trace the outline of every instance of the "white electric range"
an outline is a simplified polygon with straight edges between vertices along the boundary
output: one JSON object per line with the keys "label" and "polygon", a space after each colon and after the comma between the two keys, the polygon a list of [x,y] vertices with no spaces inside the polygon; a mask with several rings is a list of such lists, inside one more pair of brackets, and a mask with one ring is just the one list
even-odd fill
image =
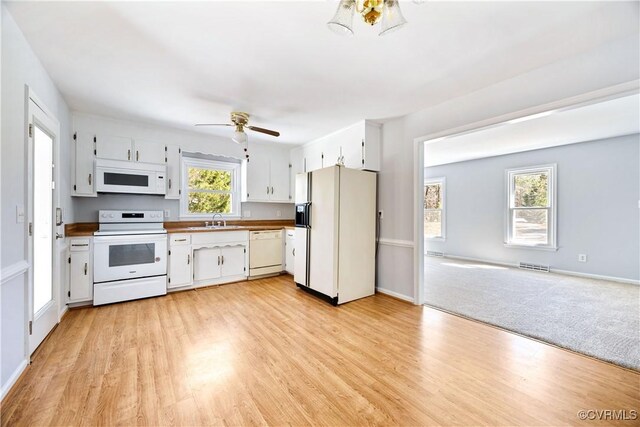
{"label": "white electric range", "polygon": [[94,233],[94,305],[99,305],[167,294],[167,233],[163,225],[163,211],[99,210],[99,230]]}

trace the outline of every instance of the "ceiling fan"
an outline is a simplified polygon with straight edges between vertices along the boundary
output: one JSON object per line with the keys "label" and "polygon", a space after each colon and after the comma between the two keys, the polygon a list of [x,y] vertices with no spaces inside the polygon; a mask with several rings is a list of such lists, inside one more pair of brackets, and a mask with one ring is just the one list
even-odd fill
{"label": "ceiling fan", "polygon": [[236,130],[231,140],[239,144],[245,144],[247,141],[247,135],[244,131],[245,128],[253,131],[262,133],[276,137],[280,136],[280,133],[276,131],[248,125],[250,114],[243,112],[231,112],[231,123],[219,124],[209,124],[199,123],[194,126],[235,126]]}

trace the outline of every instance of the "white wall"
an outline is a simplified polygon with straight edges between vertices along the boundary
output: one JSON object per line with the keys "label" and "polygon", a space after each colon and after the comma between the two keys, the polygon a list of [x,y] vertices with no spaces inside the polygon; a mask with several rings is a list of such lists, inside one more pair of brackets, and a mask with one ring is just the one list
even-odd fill
{"label": "white wall", "polygon": [[[61,158],[67,158],[70,135],[70,115],[65,101],[32,50],[6,8],[2,4],[2,49],[1,53],[2,71],[1,81],[2,85],[1,101],[2,105],[1,153],[0,214],[1,224],[0,265],[2,272],[0,311],[1,328],[0,345],[0,379],[3,394],[27,358],[25,353],[26,321],[26,275],[21,273],[9,280],[4,280],[8,273],[16,270],[27,260],[25,223],[16,223],[16,205],[27,207],[26,194],[26,148],[25,85],[29,86],[46,106],[59,120],[61,128]],[[70,173],[69,168],[61,167],[61,205],[65,211],[65,220],[72,220],[69,191]],[[61,298],[65,287],[60,286]]]}
{"label": "white wall", "polygon": [[[228,139],[215,136],[209,136],[194,132],[188,132],[155,125],[119,120],[93,115],[78,113],[73,113],[73,131],[86,132],[93,134],[137,138],[169,145],[176,145],[181,147],[183,151],[198,152],[232,157],[240,159],[244,158],[244,152],[241,146],[232,142]],[[95,198],[73,197],[74,222],[97,222],[97,211],[101,209],[126,209],[139,208],[164,210],[169,209],[171,213],[170,220],[179,220],[179,200],[167,200],[159,196],[100,194]],[[251,215],[250,219],[294,219],[294,205],[289,203],[242,203],[241,209],[245,218],[248,210]],[[288,146],[273,146],[253,143],[249,141],[249,156],[261,156],[270,155],[271,150],[290,151]],[[69,156],[69,168],[74,167]]]}
{"label": "white wall", "polygon": [[[381,240],[402,241],[413,241],[413,207],[414,139],[505,114],[587,93],[596,90],[638,79],[640,75],[638,71],[640,43],[635,35],[611,42],[594,49],[533,70],[485,88],[400,118],[386,121],[383,128],[382,171],[379,182],[379,207],[385,211],[381,226]],[[407,259],[410,251],[406,248],[382,243],[378,260],[378,287],[402,294],[414,298],[413,275],[413,260]]]}
{"label": "white wall", "polygon": [[[446,238],[445,242],[428,240],[425,247],[429,250],[440,251],[444,254],[512,264],[527,262],[548,265],[553,269],[632,280],[640,279],[640,217],[638,213],[638,202],[640,198],[640,134],[627,136],[450,164],[425,168],[425,178],[442,176],[446,178]],[[538,165],[557,163],[557,218],[558,250],[554,252],[503,247],[506,198],[505,189],[505,169]],[[576,261],[579,253],[588,255],[588,263]]]}

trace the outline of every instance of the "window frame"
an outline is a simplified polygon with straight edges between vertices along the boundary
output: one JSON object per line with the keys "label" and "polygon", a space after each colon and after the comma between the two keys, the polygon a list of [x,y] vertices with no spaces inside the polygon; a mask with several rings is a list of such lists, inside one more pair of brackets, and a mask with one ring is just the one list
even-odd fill
{"label": "window frame", "polygon": [[[505,195],[504,199],[506,203],[505,214],[504,247],[521,248],[550,251],[557,251],[557,164],[553,164],[549,164],[525,167],[513,168],[505,170]],[[519,209],[543,209],[547,210],[547,244],[528,244],[513,240],[513,211]],[[517,208],[513,207],[514,203],[515,191],[514,184],[515,180],[515,176],[539,173],[548,173],[548,193],[547,197],[548,203],[546,208]]]}
{"label": "window frame", "polygon": [[442,204],[440,209],[427,209],[423,207],[423,221],[424,223],[424,212],[428,210],[433,211],[441,210],[441,236],[429,237],[425,236],[423,230],[423,239],[431,241],[446,241],[446,177],[435,177],[433,178],[426,178],[424,179],[422,196],[423,200],[423,205],[424,207],[424,188],[426,185],[441,184],[441,199]]}
{"label": "window frame", "polygon": [[219,213],[225,218],[239,218],[241,215],[241,206],[240,171],[241,163],[192,158],[183,156],[181,160],[181,172],[182,176],[180,200],[180,217],[193,219],[202,218],[211,218],[215,213],[190,213],[188,210],[188,196],[189,192],[188,181],[188,171],[189,167],[213,170],[222,170],[231,172],[231,191],[215,190],[195,190],[203,193],[222,194],[231,194],[231,213]]}

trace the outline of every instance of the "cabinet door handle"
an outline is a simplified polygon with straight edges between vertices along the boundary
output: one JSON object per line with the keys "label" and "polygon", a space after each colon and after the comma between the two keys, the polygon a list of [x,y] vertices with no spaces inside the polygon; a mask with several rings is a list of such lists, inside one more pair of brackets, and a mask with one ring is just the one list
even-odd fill
{"label": "cabinet door handle", "polygon": [[224,256],[221,256],[221,263],[224,264]]}
{"label": "cabinet door handle", "polygon": [[131,160],[131,151],[130,148],[127,152],[127,160]]}
{"label": "cabinet door handle", "polygon": [[90,173],[88,177],[88,181],[89,185],[92,185],[92,174]]}
{"label": "cabinet door handle", "polygon": [[171,189],[172,187],[172,182],[171,177],[168,181],[168,188]]}
{"label": "cabinet door handle", "polygon": [[271,187],[271,192],[272,196],[274,193],[274,189],[275,188]]}
{"label": "cabinet door handle", "polygon": [[270,190],[269,186],[266,187],[267,191],[266,189],[268,195]]}
{"label": "cabinet door handle", "polygon": [[187,263],[189,266],[190,262],[191,257],[189,253],[187,259]]}
{"label": "cabinet door handle", "polygon": [[175,242],[183,242],[187,240],[186,238],[181,238],[183,239],[176,239]]}
{"label": "cabinet door handle", "polygon": [[292,251],[292,255],[295,256],[295,247]]}
{"label": "cabinet door handle", "polygon": [[88,263],[84,263],[84,274],[86,277],[88,268]]}
{"label": "cabinet door handle", "polygon": [[220,256],[218,256],[218,265],[220,265]]}
{"label": "cabinet door handle", "polygon": [[136,161],[139,161],[139,152],[140,151],[136,150]]}

